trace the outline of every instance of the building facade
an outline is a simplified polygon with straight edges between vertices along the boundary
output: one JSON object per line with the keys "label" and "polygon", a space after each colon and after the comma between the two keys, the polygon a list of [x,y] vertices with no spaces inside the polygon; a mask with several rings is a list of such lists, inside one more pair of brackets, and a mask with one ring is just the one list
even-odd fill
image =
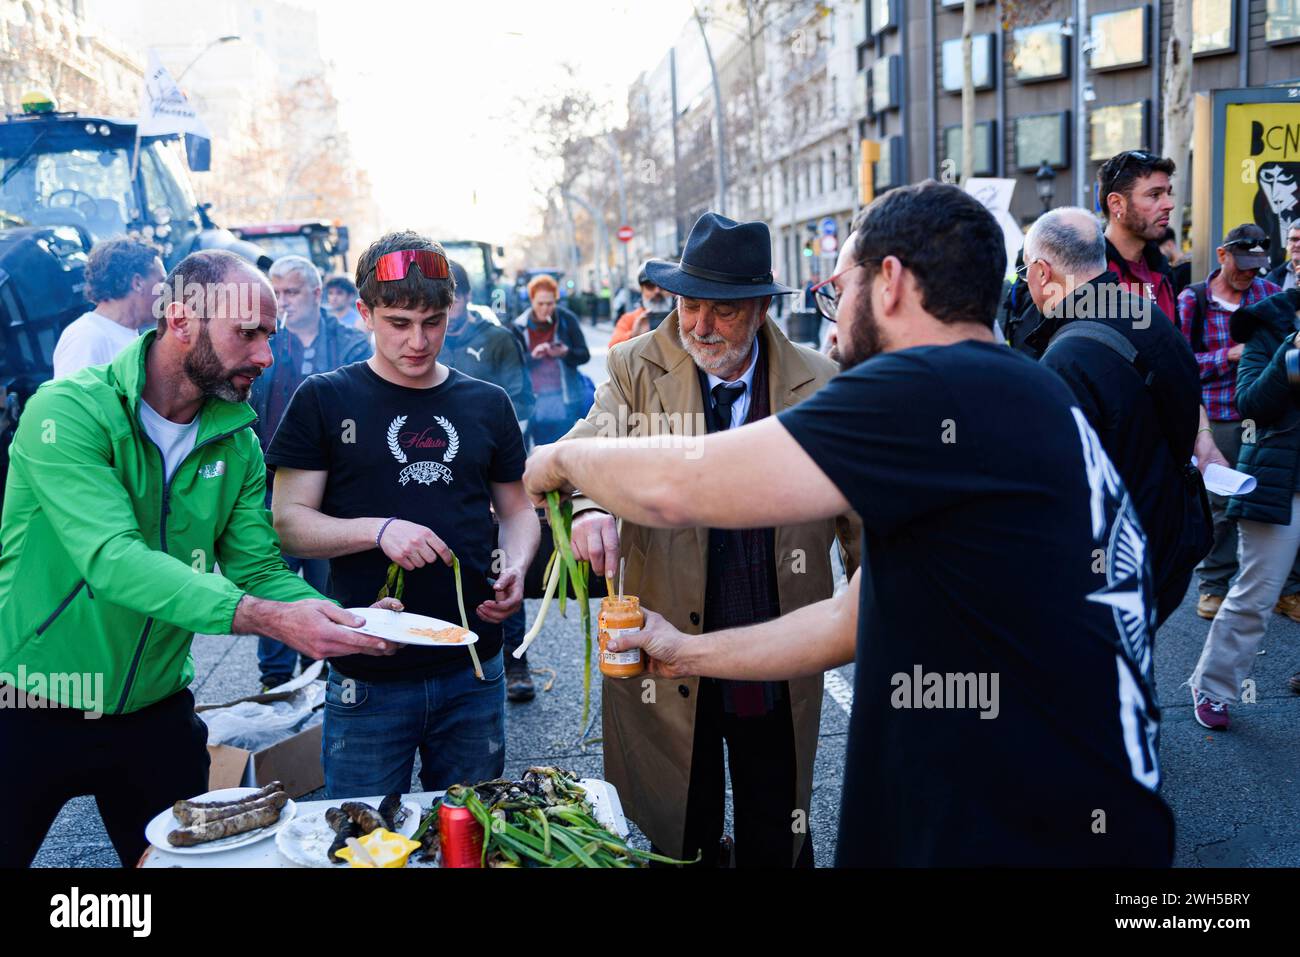
{"label": "building facade", "polygon": [[[976,6],[973,69],[976,90],[973,175],[1014,178],[1017,184],[1010,212],[1025,223],[1043,210],[1034,174],[1046,163],[1054,172],[1052,205],[1093,205],[1093,186],[1100,161],[1125,149],[1162,150],[1162,92],[1167,44],[1172,31],[1173,3],[1124,0],[1024,0],[1014,3],[985,1]],[[962,0],[867,0],[866,36],[859,50],[860,77],[866,91],[867,111],[860,124],[860,138],[880,142],[881,160],[874,165],[875,192],[930,177],[955,181],[961,177]],[[1300,4],[1291,0],[1193,0],[1193,91],[1277,84],[1300,78]],[[1189,200],[1190,178],[1180,176],[1175,188]]]}
{"label": "building facade", "polygon": [[[755,92],[745,87],[750,71],[745,17],[733,14],[714,47],[728,117],[729,213],[765,219],[773,227],[774,261],[784,282],[800,286],[827,275],[861,198],[862,141],[876,144],[880,158],[866,166],[874,193],[928,178],[961,181],[962,0],[750,0],[747,9],[759,19],[761,65]],[[1173,0],[978,0],[975,10],[973,66],[975,89],[974,175],[1015,179],[1011,215],[1025,224],[1044,209],[1035,175],[1046,165],[1053,172],[1051,205],[1092,205],[1097,167],[1108,156],[1131,147],[1161,151],[1162,87],[1173,13]],[[659,173],[660,205],[637,203],[639,252],[670,255],[698,210],[715,203],[713,101],[694,22],[688,22],[676,47],[631,90],[628,127],[649,123],[658,153],[640,160]],[[1300,0],[1193,0],[1193,91],[1277,84],[1300,79]],[[1180,176],[1175,188],[1189,200],[1190,177]],[[757,100],[757,122],[744,122]]]}
{"label": "building facade", "polygon": [[88,20],[81,0],[3,0],[0,4],[0,96],[5,114],[21,112],[21,98],[29,92],[42,91],[54,96],[61,109],[128,119],[137,113],[144,61],[98,30],[93,22]]}

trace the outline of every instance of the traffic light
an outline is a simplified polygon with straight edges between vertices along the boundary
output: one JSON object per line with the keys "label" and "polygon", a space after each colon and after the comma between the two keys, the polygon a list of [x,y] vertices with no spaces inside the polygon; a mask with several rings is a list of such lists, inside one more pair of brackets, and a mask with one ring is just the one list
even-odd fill
{"label": "traffic light", "polygon": [[814,246],[814,240],[810,239],[805,241],[803,248],[803,256],[807,258],[813,257],[815,253]]}

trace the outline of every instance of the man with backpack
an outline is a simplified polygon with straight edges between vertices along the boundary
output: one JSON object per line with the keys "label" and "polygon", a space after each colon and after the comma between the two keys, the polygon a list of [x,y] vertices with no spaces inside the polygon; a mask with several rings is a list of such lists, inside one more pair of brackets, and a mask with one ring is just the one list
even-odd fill
{"label": "man with backpack", "polygon": [[[1235,312],[1280,291],[1278,286],[1258,274],[1268,262],[1268,237],[1262,229],[1250,222],[1231,229],[1217,250],[1218,266],[1205,281],[1190,284],[1178,297],[1178,325],[1193,350],[1198,365],[1203,398],[1213,438],[1231,465],[1236,466],[1242,443],[1242,421],[1235,402],[1238,363],[1244,347],[1232,340],[1228,326]],[[1212,495],[1210,500],[1214,518],[1214,538],[1211,550],[1197,570],[1199,581],[1198,616],[1213,621],[1238,569],[1238,539],[1235,521],[1227,516],[1228,497]],[[1278,603],[1278,610],[1300,622],[1300,576],[1293,570]]]}
{"label": "man with backpack", "polygon": [[[1211,546],[1212,522],[1201,476],[1189,463],[1195,450],[1203,461],[1214,458],[1207,435],[1198,431],[1200,395],[1196,365],[1189,347],[1152,299],[1128,293],[1107,266],[1105,240],[1099,220],[1082,208],[1068,207],[1046,212],[1027,233],[1025,245],[1025,278],[1035,306],[1014,329],[1012,346],[1046,364],[1064,380],[1127,487],[1147,537],[1157,604],[1156,625],[1162,623],[1181,603],[1193,569]],[[1104,587],[1104,577],[1099,584],[1097,601],[1118,601],[1123,597]]]}

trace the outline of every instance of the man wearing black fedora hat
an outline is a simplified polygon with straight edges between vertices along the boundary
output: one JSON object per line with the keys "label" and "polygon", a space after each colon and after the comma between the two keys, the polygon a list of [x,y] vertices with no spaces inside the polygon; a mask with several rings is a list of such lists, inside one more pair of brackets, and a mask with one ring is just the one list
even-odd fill
{"label": "man wearing black fedora hat", "polygon": [[[728,750],[734,809],[736,866],[812,865],[807,824],[822,694],[820,674],[786,682],[604,680],[603,697],[605,777],[616,785],[629,814],[658,847],[673,856],[691,858],[702,851],[705,866],[717,862],[725,812],[724,740]],[[794,292],[773,279],[768,227],[705,213],[693,227],[679,264],[653,259],[644,266],[645,279],[677,297],[676,307],[655,330],[615,346],[608,355],[609,381],[601,386],[589,415],[564,437],[622,438],[648,431],[680,441],[757,421],[800,403],[827,382],[838,369],[828,358],[790,342],[767,315],[773,296]],[[573,548],[600,575],[614,574],[625,559],[625,590],[691,633],[760,622],[831,596],[833,589],[830,549],[836,538],[837,520],[741,531],[699,528],[671,533],[625,521],[619,534],[615,519],[593,501],[576,499]]]}

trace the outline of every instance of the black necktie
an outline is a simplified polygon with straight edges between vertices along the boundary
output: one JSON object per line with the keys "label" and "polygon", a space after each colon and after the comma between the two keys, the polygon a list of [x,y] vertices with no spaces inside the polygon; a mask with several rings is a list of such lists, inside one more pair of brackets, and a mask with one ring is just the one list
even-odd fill
{"label": "black necktie", "polygon": [[733,405],[744,394],[745,386],[742,381],[741,383],[720,383],[712,388],[711,393],[718,420],[718,427],[720,431],[729,429],[731,425],[731,413]]}

